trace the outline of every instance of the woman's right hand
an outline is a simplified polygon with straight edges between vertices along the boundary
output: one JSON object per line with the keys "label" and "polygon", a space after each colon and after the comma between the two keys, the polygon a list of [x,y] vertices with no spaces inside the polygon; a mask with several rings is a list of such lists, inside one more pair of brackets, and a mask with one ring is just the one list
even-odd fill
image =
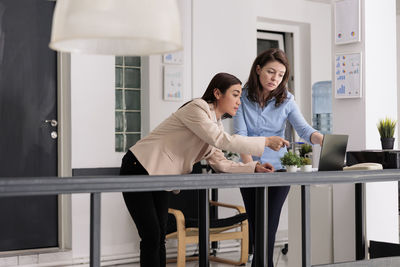
{"label": "woman's right hand", "polygon": [[265,146],[266,146],[270,148],[275,151],[279,151],[283,146],[289,146],[290,144],[288,141],[281,137],[277,136],[272,136],[270,137],[265,137]]}

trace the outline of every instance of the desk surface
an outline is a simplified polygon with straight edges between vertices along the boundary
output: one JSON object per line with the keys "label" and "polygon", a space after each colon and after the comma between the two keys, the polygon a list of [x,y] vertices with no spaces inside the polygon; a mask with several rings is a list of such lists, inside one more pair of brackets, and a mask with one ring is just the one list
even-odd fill
{"label": "desk surface", "polygon": [[364,183],[373,182],[396,181],[400,180],[400,169],[384,169],[386,170],[368,171],[337,171],[315,172],[304,172],[290,173],[284,172],[244,174],[199,174],[155,176],[140,175],[136,176],[70,177],[61,178],[57,177],[20,177],[0,178],[0,196],[31,195],[42,195],[97,192],[152,191],[163,190],[182,189],[232,188],[245,187],[258,187],[292,185],[332,184],[341,183]]}

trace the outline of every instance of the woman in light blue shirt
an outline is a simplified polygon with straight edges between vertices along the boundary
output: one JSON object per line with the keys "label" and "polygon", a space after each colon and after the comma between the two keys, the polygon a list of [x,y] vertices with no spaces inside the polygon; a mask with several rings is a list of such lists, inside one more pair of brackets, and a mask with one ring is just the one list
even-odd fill
{"label": "woman in light blue shirt", "polygon": [[[234,126],[235,134],[246,136],[277,136],[284,137],[284,133],[287,119],[290,122],[300,137],[312,144],[322,144],[323,135],[318,132],[314,129],[306,122],[294,100],[294,96],[288,91],[287,86],[289,75],[289,64],[286,55],[282,50],[273,48],[266,51],[259,55],[255,60],[252,66],[248,80],[244,87],[241,98],[241,104],[234,119]],[[270,187],[268,193],[268,266],[273,267],[272,258],[276,232],[278,227],[281,210],[290,188],[289,186],[282,186],[280,187]],[[241,192],[247,213],[249,217],[250,239],[249,247],[251,251],[254,246],[255,196],[255,188],[241,188]],[[274,151],[266,147],[261,157],[253,157],[247,154],[241,154],[241,158],[244,163],[252,161],[268,162],[273,165],[276,170],[283,169],[280,159],[287,150],[284,146],[278,151]],[[252,266],[254,267],[254,260]]]}

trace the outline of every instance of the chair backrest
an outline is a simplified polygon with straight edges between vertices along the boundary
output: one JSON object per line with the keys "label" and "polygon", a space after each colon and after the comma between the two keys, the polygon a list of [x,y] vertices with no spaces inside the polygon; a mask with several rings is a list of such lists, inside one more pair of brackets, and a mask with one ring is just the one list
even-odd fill
{"label": "chair backrest", "polygon": [[[198,190],[180,190],[182,191],[178,194],[171,194],[169,207],[175,209],[182,211],[185,216],[185,217],[195,219],[199,218],[198,217]],[[201,174],[204,167],[199,161],[198,163],[194,164],[192,174]]]}
{"label": "chair backrest", "polygon": [[197,219],[198,217],[198,191],[196,190],[180,190],[182,191],[178,194],[171,194],[170,199],[169,207],[175,209],[182,211],[185,216],[185,217],[190,218]]}

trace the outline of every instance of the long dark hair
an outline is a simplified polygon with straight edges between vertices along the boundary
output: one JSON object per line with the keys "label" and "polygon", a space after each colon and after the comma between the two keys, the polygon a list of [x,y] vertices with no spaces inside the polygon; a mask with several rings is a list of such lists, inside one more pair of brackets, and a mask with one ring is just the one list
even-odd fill
{"label": "long dark hair", "polygon": [[[222,94],[225,94],[228,89],[232,86],[238,84],[242,85],[242,83],[238,78],[233,75],[226,73],[217,73],[212,79],[209,84],[204,94],[203,93],[202,99],[206,101],[208,103],[214,103],[218,100],[215,97],[214,93],[214,89],[219,89]],[[223,114],[222,119],[226,118],[230,118],[232,117],[228,114]],[[190,100],[181,106],[179,109],[185,106],[193,100]]]}
{"label": "long dark hair", "polygon": [[256,57],[251,68],[248,80],[244,87],[247,88],[248,94],[247,98],[251,101],[259,103],[264,100],[259,99],[259,92],[263,90],[259,80],[259,77],[256,70],[258,65],[261,69],[270,62],[276,61],[284,65],[286,69],[284,76],[281,82],[276,89],[272,91],[268,97],[267,101],[273,97],[275,97],[276,101],[275,106],[279,106],[287,97],[287,83],[289,78],[289,74],[290,68],[288,60],[285,53],[281,50],[277,48],[272,48],[265,51]]}
{"label": "long dark hair", "polygon": [[215,97],[214,92],[214,88],[218,88],[222,94],[225,94],[227,90],[228,89],[232,86],[238,84],[242,85],[242,83],[238,78],[233,75],[226,73],[218,73],[213,77],[208,86],[205,92],[202,97],[202,99],[206,101],[208,103],[214,103],[218,100]]}
{"label": "long dark hair", "polygon": [[[242,85],[242,83],[238,78],[233,75],[226,73],[218,73],[213,77],[208,86],[205,92],[202,97],[202,99],[206,101],[208,103],[215,103],[217,100],[214,94],[214,89],[219,89],[222,94],[225,94],[226,92],[231,86],[239,84]],[[224,114],[221,118],[229,118],[233,117],[228,114]]]}

